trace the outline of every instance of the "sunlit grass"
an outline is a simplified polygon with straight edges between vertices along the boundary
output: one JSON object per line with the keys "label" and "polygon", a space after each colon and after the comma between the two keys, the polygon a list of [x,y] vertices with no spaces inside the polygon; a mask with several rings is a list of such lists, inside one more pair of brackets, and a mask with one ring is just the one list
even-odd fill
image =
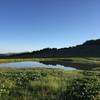
{"label": "sunlit grass", "polygon": [[[70,100],[71,100],[70,95],[69,95],[71,91],[74,93],[74,91],[75,91],[76,95],[80,91],[81,93],[81,89],[80,86],[83,84],[83,85],[86,89],[86,91],[89,91],[87,87],[89,86],[85,86],[85,85],[93,86],[93,91],[91,87],[91,91],[96,93],[95,91],[94,91],[96,87],[93,85],[98,85],[97,81],[98,82],[100,82],[100,72],[98,71],[66,71],[62,69],[58,69],[42,68],[23,68],[19,69],[15,68],[0,68],[0,98],[2,98],[2,100],[8,100],[13,98],[13,100],[22,100],[20,99],[25,100],[67,100],[68,97],[69,99]],[[99,97],[98,90],[97,93],[97,94],[92,96],[95,96],[95,98]],[[73,90],[73,86],[76,88],[78,87],[78,89],[79,90]],[[86,82],[86,84],[85,83],[82,83],[82,81]],[[77,84],[79,85],[72,85],[74,84],[73,83]],[[72,98],[74,95],[74,94],[72,94]],[[78,95],[77,95],[74,96],[78,97]],[[96,80],[95,82],[92,80]],[[81,97],[83,98],[82,94]],[[83,100],[87,100],[86,99],[83,99]],[[83,87],[82,89],[84,89],[84,87]],[[87,99],[88,100],[90,100],[91,99]],[[89,84],[88,82],[89,79]],[[86,92],[85,93],[87,96]],[[79,100],[81,99],[76,99]],[[89,95],[91,95],[90,93]],[[99,91],[99,88],[98,89]]]}
{"label": "sunlit grass", "polygon": [[68,57],[64,58],[21,58],[17,59],[19,58],[15,59],[0,59],[0,63],[14,62],[18,62],[29,61],[65,61],[75,63],[87,63],[96,64],[100,64],[100,57]]}

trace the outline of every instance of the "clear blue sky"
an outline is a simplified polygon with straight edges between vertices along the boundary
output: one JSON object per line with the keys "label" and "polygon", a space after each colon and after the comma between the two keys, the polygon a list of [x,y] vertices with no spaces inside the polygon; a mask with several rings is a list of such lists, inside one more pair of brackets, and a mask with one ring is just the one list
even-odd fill
{"label": "clear blue sky", "polygon": [[58,47],[56,48],[72,46],[83,42],[90,39],[95,39],[100,38],[100,0],[0,0],[0,53],[11,52],[18,52],[35,50],[48,47]]}

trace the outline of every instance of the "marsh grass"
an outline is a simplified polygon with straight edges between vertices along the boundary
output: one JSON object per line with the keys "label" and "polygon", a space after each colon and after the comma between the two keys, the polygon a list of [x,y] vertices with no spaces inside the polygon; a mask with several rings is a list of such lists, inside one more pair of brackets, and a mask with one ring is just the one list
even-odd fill
{"label": "marsh grass", "polygon": [[68,66],[81,70],[94,70],[99,68],[100,66],[100,57],[67,57],[65,58],[24,58],[10,59],[0,59],[0,63],[6,63],[21,62],[25,62],[30,61],[28,62],[33,61],[40,62],[47,65],[49,64],[54,65],[59,64],[64,66]]}
{"label": "marsh grass", "polygon": [[[67,71],[60,69],[41,68],[26,68],[22,69],[10,68],[1,68],[0,73],[0,96],[1,100],[79,100],[77,99],[81,100],[80,97],[83,98],[81,94],[79,94],[81,92],[81,85],[83,85],[83,90],[84,88],[84,82],[86,82],[86,84],[85,86],[87,92],[91,89],[91,91],[94,92],[94,90],[98,87],[96,87],[98,83],[99,81],[100,83],[100,72],[98,71],[92,72],[94,71]],[[95,95],[92,94],[95,99],[99,98],[99,85],[98,88],[97,92],[95,92]],[[93,89],[90,88],[89,90],[87,87],[89,86],[93,86]],[[92,100],[87,98],[83,99],[82,100],[90,100]],[[94,79],[98,80],[98,82],[96,81],[95,82],[93,81]],[[75,98],[74,97],[74,95],[76,99],[69,98],[71,97]],[[70,93],[74,93],[72,94],[69,96]],[[86,93],[85,91],[85,95],[87,95]],[[74,89],[72,88],[73,86],[74,88]],[[81,95],[79,96],[78,95],[78,94]],[[90,83],[92,84],[87,84]]]}
{"label": "marsh grass", "polygon": [[12,98],[16,100],[16,99],[29,100],[60,100],[60,96],[62,92],[66,90],[69,85],[70,81],[69,82],[69,78],[70,76],[70,80],[75,78],[79,76],[79,75],[81,76],[82,75],[78,72],[76,72],[73,74],[72,75],[73,71],[71,71],[67,73],[66,71],[58,69],[49,69],[41,68],[25,69],[16,69],[12,68],[10,69],[2,68],[2,70],[0,72],[0,90],[1,90],[0,94],[0,98],[6,99],[4,100],[10,100],[7,98]]}

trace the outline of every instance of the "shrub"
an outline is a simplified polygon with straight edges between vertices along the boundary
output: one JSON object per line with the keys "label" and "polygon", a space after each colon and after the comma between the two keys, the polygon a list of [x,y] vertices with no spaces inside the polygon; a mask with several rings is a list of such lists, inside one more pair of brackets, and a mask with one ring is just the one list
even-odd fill
{"label": "shrub", "polygon": [[89,78],[86,77],[82,79],[77,79],[73,81],[69,91],[67,93],[67,97],[66,95],[67,100],[95,100],[96,95],[99,93],[100,89],[100,83],[97,78],[91,78],[87,77]]}

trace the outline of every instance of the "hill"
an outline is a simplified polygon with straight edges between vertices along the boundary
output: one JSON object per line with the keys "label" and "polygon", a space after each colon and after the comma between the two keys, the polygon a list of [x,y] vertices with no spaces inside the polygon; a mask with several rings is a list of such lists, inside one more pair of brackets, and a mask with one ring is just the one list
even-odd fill
{"label": "hill", "polygon": [[66,48],[59,48],[61,49],[53,48],[45,48],[41,50],[30,52],[22,53],[18,54],[14,54],[6,56],[8,58],[25,58],[40,57],[100,57],[100,39],[96,39],[98,40],[91,40],[87,41],[84,43],[83,44],[72,47]]}

